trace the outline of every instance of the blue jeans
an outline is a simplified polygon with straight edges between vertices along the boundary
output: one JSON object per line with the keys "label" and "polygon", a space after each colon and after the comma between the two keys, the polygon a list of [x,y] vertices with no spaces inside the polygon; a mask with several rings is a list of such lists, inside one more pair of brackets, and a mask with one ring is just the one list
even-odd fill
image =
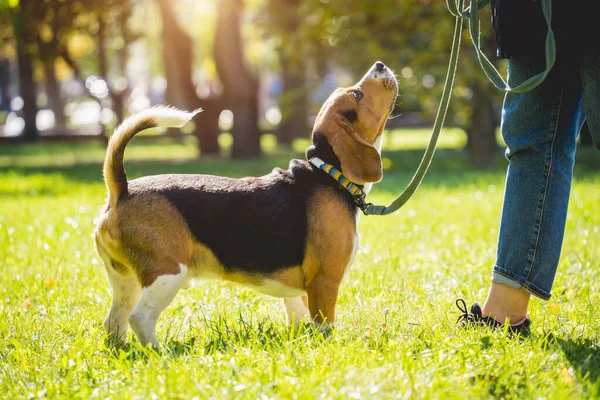
{"label": "blue jeans", "polygon": [[[534,90],[526,93],[509,93],[505,96],[502,115],[501,131],[507,145],[506,156],[509,160],[496,263],[493,270],[492,281],[517,288],[521,288],[546,301],[550,296],[561,251],[572,179],[577,136],[586,118],[596,147],[600,149],[600,53],[592,51],[576,59],[558,60],[546,80]],[[527,60],[514,58],[509,60],[509,84],[515,85],[544,69],[544,60]]]}

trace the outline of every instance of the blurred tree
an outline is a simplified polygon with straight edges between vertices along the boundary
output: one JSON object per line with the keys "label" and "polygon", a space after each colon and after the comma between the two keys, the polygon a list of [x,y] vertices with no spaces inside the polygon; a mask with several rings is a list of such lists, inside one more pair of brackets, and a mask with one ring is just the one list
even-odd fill
{"label": "blurred tree", "polygon": [[244,56],[244,49],[240,29],[243,6],[243,0],[220,0],[214,43],[214,57],[217,70],[224,92],[225,106],[233,112],[233,120],[232,134],[233,138],[232,157],[238,158],[247,157],[255,157],[260,155],[260,132],[258,124],[259,118],[258,82],[246,64]]}
{"label": "blurred tree", "polygon": [[[90,39],[96,52],[96,63],[89,72],[97,75],[106,82],[112,109],[115,113],[117,125],[121,123],[125,116],[126,97],[130,93],[125,71],[129,45],[141,36],[131,31],[128,22],[132,12],[132,2],[128,0],[44,0],[45,7],[36,7],[39,24],[38,44],[41,60],[44,65],[45,74],[51,102],[60,105],[53,108],[56,116],[64,109],[58,93],[54,65],[59,56],[72,70],[75,79],[83,85],[91,96],[101,103],[102,98],[98,98],[96,94],[89,92],[80,60],[71,53],[69,44],[75,35],[84,35]],[[117,60],[117,74],[111,74],[110,67],[111,59]],[[117,79],[111,79],[111,75],[117,75]]]}
{"label": "blurred tree", "polygon": [[60,53],[60,48],[65,46],[66,39],[71,29],[74,16],[72,4],[56,1],[47,1],[32,8],[32,18],[36,30],[35,38],[38,50],[38,55],[41,66],[43,70],[45,79],[46,93],[48,97],[48,105],[54,114],[56,127],[60,129],[64,128],[66,124],[66,119],[64,109],[65,105],[60,89],[60,85],[56,75],[55,63]]}
{"label": "blurred tree", "polygon": [[464,127],[467,134],[467,143],[465,148],[469,154],[471,162],[474,166],[481,167],[489,166],[493,161],[493,157],[498,147],[496,139],[496,129],[498,126],[498,120],[494,109],[493,98],[489,95],[493,89],[489,83],[474,80],[470,87],[472,93],[471,102],[471,115]]}
{"label": "blurred tree", "polygon": [[10,89],[9,85],[10,81],[10,65],[8,59],[4,58],[0,55],[0,111],[6,111],[10,109]]}
{"label": "blurred tree", "polygon": [[[92,97],[101,103],[101,99],[91,93],[85,84],[85,80],[80,61],[72,55],[69,46],[73,38],[78,35],[85,35],[95,42],[98,52],[97,65],[95,69],[103,80],[107,82],[113,110],[116,114],[118,123],[122,122],[124,115],[124,98],[127,88],[113,89],[109,75],[107,48],[106,42],[114,36],[109,36],[106,20],[113,21],[118,28],[123,44],[118,54],[120,63],[119,77],[125,76],[126,46],[138,37],[127,29],[127,21],[132,12],[130,0],[46,0],[42,1],[26,0],[13,0],[14,5],[12,15],[13,29],[18,51],[21,90],[24,103],[23,113],[26,123],[24,135],[28,138],[35,136],[28,121],[35,121],[34,115],[37,114],[35,81],[33,79],[35,62],[39,60],[39,67],[43,72],[48,103],[54,114],[57,130],[66,127],[65,104],[61,91],[56,69],[57,62],[60,58],[71,68],[75,79],[79,81]],[[97,32],[89,27],[97,23]]]}
{"label": "blurred tree", "polygon": [[0,6],[0,111],[6,111],[10,110],[11,93],[10,92],[10,59],[14,57],[14,47],[11,46],[12,32],[10,14],[6,11],[8,7],[6,6]]}
{"label": "blurred tree", "polygon": [[[94,11],[97,16],[98,26],[97,34],[98,64],[99,75],[106,81],[108,92],[118,125],[125,119],[126,101],[130,91],[129,83],[126,78],[126,68],[128,57],[128,46],[141,36],[131,31],[128,23],[132,13],[132,3],[128,0],[98,0],[92,3],[97,7]],[[115,57],[118,70],[116,80],[110,80],[109,61],[109,43],[114,43],[118,37],[119,44]]]}
{"label": "blurred tree", "polygon": [[[125,116],[126,100],[129,90],[125,70],[127,58],[127,47],[131,42],[140,37],[129,30],[127,23],[132,7],[130,0],[45,0],[46,7],[38,10],[47,14],[46,19],[57,27],[52,32],[57,39],[50,42],[49,56],[56,60],[61,59],[70,69],[73,79],[79,83],[88,96],[99,104],[101,108],[109,107],[115,112],[116,124],[120,124]],[[91,75],[99,78],[107,84],[106,95],[93,91],[87,80]],[[110,59],[118,58],[117,78],[111,80]],[[117,57],[111,57],[113,53],[106,43],[120,43],[121,45],[116,53]],[[103,122],[99,121],[102,133],[107,135]],[[118,82],[122,87],[115,88],[114,82]],[[105,99],[108,94],[109,102]]]}
{"label": "blurred tree", "polygon": [[[467,140],[466,149],[469,154],[471,162],[474,166],[481,167],[488,167],[493,161],[493,156],[496,152],[498,148],[496,137],[496,129],[499,125],[499,120],[497,113],[494,109],[494,95],[497,95],[495,87],[483,75],[483,71],[478,71],[482,73],[476,76],[469,85],[472,95],[470,100],[471,106],[471,116],[466,122],[464,128],[467,134]],[[489,60],[493,60],[496,49],[495,39],[493,35],[489,35],[482,42],[485,46],[484,50]],[[472,54],[473,48],[469,47],[471,58],[471,62],[477,63],[478,62]]]}
{"label": "blurred tree", "polygon": [[268,33],[278,39],[277,51],[279,58],[279,70],[282,81],[282,92],[279,97],[279,102],[282,119],[276,131],[277,140],[279,144],[290,145],[294,139],[301,137],[308,137],[311,129],[308,125],[308,93],[305,76],[307,64],[305,55],[307,43],[300,30],[301,19],[297,17],[302,0],[269,0],[267,9],[269,22]]}
{"label": "blurred tree", "polygon": [[205,111],[196,117],[196,133],[201,154],[219,153],[218,136],[220,132],[218,121],[221,110],[228,109],[232,111],[234,120],[231,133],[233,137],[232,157],[252,157],[260,155],[260,131],[258,125],[258,82],[245,63],[244,50],[240,29],[243,4],[241,0],[221,0],[218,8],[213,53],[217,74],[223,89],[221,95],[213,94],[208,98],[199,98],[196,85],[193,81],[193,42],[189,35],[179,26],[172,4],[169,0],[157,0],[163,24],[163,52],[167,82],[167,101],[172,104],[187,108],[201,108]]}
{"label": "blurred tree", "polygon": [[218,122],[220,114],[223,108],[223,101],[221,97],[214,95],[209,98],[202,99],[198,97],[195,84],[192,78],[193,50],[193,43],[191,38],[179,25],[170,0],[157,0],[163,24],[163,55],[167,85],[166,99],[168,103],[182,108],[191,109],[202,108],[203,112],[194,117],[195,127],[194,134],[197,138],[199,153],[203,155],[212,154],[219,154],[218,136],[220,132]]}
{"label": "blurred tree", "polygon": [[23,104],[22,113],[25,124],[23,132],[23,139],[26,141],[33,141],[37,139],[38,135],[38,130],[36,124],[36,118],[38,110],[37,103],[37,87],[34,78],[34,70],[33,63],[37,53],[35,38],[36,32],[33,16],[33,11],[37,2],[34,0],[22,0],[19,2],[12,2],[13,7],[10,9],[13,32],[15,37],[19,79],[20,94],[23,100]]}

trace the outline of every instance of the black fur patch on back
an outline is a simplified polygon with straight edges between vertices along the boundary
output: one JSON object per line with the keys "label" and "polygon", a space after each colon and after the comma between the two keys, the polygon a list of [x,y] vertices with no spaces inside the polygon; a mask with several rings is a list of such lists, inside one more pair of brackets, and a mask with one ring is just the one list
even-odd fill
{"label": "black fur patch on back", "polygon": [[356,111],[351,109],[347,109],[339,112],[340,116],[341,115],[347,120],[351,123],[355,122],[358,118],[358,115]]}
{"label": "black fur patch on back", "polygon": [[289,170],[275,169],[269,175],[259,178],[234,179],[207,175],[160,175],[141,178],[129,182],[130,197],[147,191],[165,196],[178,210],[186,220],[190,230],[198,241],[208,246],[228,271],[236,270],[251,273],[269,274],[287,267],[298,266],[303,263],[308,225],[308,205],[314,193],[319,187],[332,186],[343,199],[346,206],[340,212],[354,213],[356,208],[347,192],[329,176],[305,161],[293,160]]}

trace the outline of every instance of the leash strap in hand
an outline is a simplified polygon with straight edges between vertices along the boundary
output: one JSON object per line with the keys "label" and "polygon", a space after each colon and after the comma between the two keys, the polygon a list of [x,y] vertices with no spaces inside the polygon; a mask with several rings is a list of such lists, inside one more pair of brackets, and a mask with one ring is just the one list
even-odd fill
{"label": "leash strap in hand", "polygon": [[547,77],[556,60],[556,44],[554,35],[551,24],[552,18],[552,9],[551,0],[541,0],[542,11],[548,28],[545,43],[545,60],[546,66],[545,70],[529,78],[523,82],[512,88],[506,83],[497,70],[485,55],[481,49],[480,34],[480,20],[479,15],[480,9],[485,7],[490,1],[484,0],[471,1],[470,7],[462,13],[458,11],[461,7],[456,0],[447,0],[448,7],[451,14],[455,16],[469,20],[469,28],[473,44],[480,64],[484,72],[496,88],[505,92],[512,92],[521,93],[529,91],[540,85]]}
{"label": "leash strap in hand", "polygon": [[[442,95],[429,144],[418,168],[409,184],[401,195],[388,206],[382,206],[369,204],[364,211],[364,215],[387,215],[396,211],[400,208],[407,202],[417,189],[421,182],[431,163],[439,135],[443,126],[447,111],[452,90],[453,83],[457,66],[463,22],[463,17],[456,16],[452,46],[447,74]],[[457,5],[461,10],[464,4],[464,0],[456,0]]]}
{"label": "leash strap in hand", "polygon": [[556,60],[556,47],[555,40],[551,25],[551,0],[541,0],[544,15],[548,28],[545,45],[546,55],[546,70],[530,78],[513,88],[509,87],[492,64],[483,53],[480,47],[480,33],[479,10],[488,4],[490,0],[472,0],[469,8],[463,11],[464,0],[447,0],[447,5],[450,12],[456,18],[451,52],[448,71],[431,138],[422,160],[411,181],[402,194],[388,206],[367,204],[363,211],[365,215],[388,215],[400,209],[410,198],[418,188],[431,163],[439,135],[443,126],[448,107],[457,65],[463,23],[463,19],[468,19],[471,36],[479,61],[486,75],[497,88],[506,92],[527,92],[540,85],[548,75]]}

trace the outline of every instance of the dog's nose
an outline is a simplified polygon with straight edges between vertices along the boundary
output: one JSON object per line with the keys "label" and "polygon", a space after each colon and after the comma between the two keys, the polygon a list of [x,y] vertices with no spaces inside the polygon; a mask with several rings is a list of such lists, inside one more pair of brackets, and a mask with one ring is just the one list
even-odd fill
{"label": "dog's nose", "polygon": [[386,68],[385,64],[379,61],[378,60],[375,64],[375,67],[376,71],[382,71]]}

